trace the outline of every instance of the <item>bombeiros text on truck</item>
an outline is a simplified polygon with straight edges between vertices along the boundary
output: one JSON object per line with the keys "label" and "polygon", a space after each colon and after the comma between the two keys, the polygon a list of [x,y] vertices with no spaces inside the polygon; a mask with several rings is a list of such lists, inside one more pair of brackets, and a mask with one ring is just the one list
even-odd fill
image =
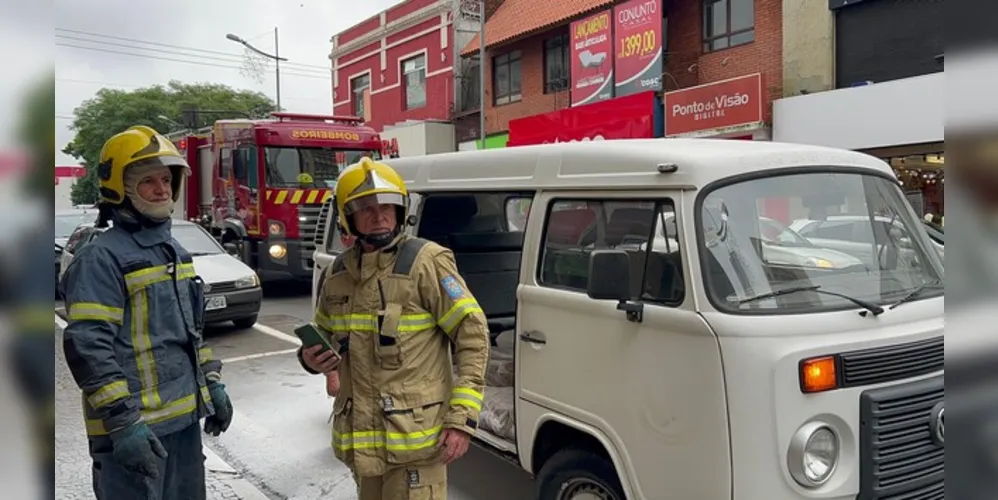
{"label": "bombeiros text on truck", "polygon": [[320,213],[323,202],[330,198],[340,170],[366,156],[377,159],[397,155],[397,142],[384,140],[359,117],[273,112],[272,118],[252,120],[241,119],[216,121],[212,126],[194,132],[186,131],[170,135],[186,158],[192,169],[174,217],[198,221],[208,229],[234,254],[255,270],[264,281],[311,279],[316,235],[323,231]]}

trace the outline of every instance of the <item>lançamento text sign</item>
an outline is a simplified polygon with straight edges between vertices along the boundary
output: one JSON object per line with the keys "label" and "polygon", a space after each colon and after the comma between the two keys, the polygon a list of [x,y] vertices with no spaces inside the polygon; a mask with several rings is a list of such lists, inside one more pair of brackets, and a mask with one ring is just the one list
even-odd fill
{"label": "lan\u00e7amento text sign", "polygon": [[612,98],[614,79],[612,58],[613,46],[611,35],[611,12],[606,10],[570,24],[571,54],[570,76],[571,86],[571,105],[576,106],[588,104]]}

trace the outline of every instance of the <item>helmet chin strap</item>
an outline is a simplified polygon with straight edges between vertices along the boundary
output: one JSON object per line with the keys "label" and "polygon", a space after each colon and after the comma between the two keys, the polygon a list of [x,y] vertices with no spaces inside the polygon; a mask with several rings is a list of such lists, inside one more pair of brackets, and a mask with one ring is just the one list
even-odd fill
{"label": "helmet chin strap", "polygon": [[372,234],[358,234],[358,240],[369,245],[375,249],[379,249],[383,248],[392,242],[398,235],[400,231],[398,227],[392,231]]}

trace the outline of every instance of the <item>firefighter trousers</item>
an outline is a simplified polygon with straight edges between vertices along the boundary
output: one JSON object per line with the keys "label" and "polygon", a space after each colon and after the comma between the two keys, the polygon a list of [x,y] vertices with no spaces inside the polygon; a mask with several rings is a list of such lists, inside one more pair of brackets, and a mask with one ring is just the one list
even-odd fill
{"label": "firefighter trousers", "polygon": [[108,438],[94,439],[90,440],[94,491],[97,500],[206,500],[206,492],[204,459],[200,424],[195,423],[181,430],[159,438],[168,454],[167,458],[159,460],[159,478],[150,479],[126,470],[117,463],[112,455],[111,443]]}
{"label": "firefighter trousers", "polygon": [[420,465],[393,466],[382,476],[355,477],[358,481],[358,500],[447,500],[447,474],[446,465],[435,461]]}

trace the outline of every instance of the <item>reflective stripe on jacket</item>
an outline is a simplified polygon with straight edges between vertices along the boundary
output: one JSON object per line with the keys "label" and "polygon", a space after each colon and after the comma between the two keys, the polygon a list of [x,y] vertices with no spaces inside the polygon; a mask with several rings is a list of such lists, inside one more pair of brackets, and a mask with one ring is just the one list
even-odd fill
{"label": "reflective stripe on jacket", "polygon": [[[485,316],[457,271],[452,252],[432,242],[401,236],[393,245],[374,253],[360,255],[355,247],[342,254],[326,272],[314,321],[330,333],[338,343],[348,340],[348,350],[340,367],[341,389],[334,403],[333,447],[335,455],[361,476],[381,475],[391,466],[421,462],[436,456],[439,436],[443,428],[453,428],[474,434],[482,406],[484,379],[490,343]],[[454,364],[450,361],[453,346]]]}
{"label": "reflective stripe on jacket", "polygon": [[78,251],[64,275],[67,317],[63,341],[67,363],[82,392],[87,434],[101,437],[143,418],[156,435],[165,435],[184,428],[214,411],[206,385],[208,379],[218,379],[222,363],[213,359],[201,336],[204,305],[202,286],[195,274],[191,256],[172,236],[169,222],[160,226],[129,231],[118,224]]}

